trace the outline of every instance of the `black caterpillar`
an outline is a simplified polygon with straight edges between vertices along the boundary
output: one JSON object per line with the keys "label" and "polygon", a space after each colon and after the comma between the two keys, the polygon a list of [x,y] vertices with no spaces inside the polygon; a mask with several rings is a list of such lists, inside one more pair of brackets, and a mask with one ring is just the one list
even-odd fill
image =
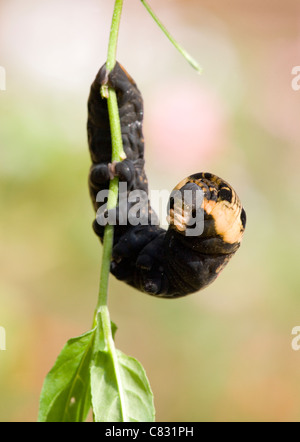
{"label": "black caterpillar", "polygon": [[[192,199],[188,204],[174,205],[175,198],[171,196],[168,207],[169,219],[169,227],[167,231],[158,226],[158,220],[148,201],[144,206],[144,211],[141,216],[141,221],[136,225],[121,223],[119,209],[117,213],[117,224],[114,230],[114,243],[111,267],[111,272],[115,277],[148,294],[166,298],[176,298],[198,291],[213,282],[240,246],[246,223],[246,214],[236,193],[230,185],[220,178],[210,173],[197,173],[181,181],[175,188],[182,196],[185,190],[192,190]],[[143,114],[143,102],[141,94],[134,81],[118,62],[111,73],[107,74],[105,64],[99,71],[92,85],[88,102],[88,140],[92,163],[89,178],[89,188],[93,204],[96,211],[102,210],[102,220],[108,212],[103,210],[104,201],[96,202],[98,191],[108,190],[110,178],[117,174],[120,183],[127,183],[127,195],[133,190],[148,192],[148,183],[144,168],[144,142],[142,130]],[[126,156],[125,160],[111,166],[111,139],[107,105],[107,100],[100,97],[100,87],[105,84],[115,89],[117,96],[121,126],[123,145]],[[204,220],[203,232],[197,236],[191,236],[187,233],[193,228],[193,221],[197,215],[202,213]],[[104,227],[95,220],[93,224],[94,232],[103,240]],[[197,197],[199,191],[202,197],[200,206]],[[132,203],[128,203],[128,208],[132,207]]]}

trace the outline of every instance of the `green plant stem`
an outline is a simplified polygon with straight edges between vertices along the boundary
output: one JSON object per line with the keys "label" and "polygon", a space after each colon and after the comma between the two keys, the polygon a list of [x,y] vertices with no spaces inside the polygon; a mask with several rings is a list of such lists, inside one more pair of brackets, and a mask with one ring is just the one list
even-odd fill
{"label": "green plant stem", "polygon": [[106,66],[108,72],[110,72],[114,67],[116,60],[117,45],[120,23],[121,16],[123,4],[123,0],[116,0],[115,3],[112,21],[109,40],[107,59]]}
{"label": "green plant stem", "polygon": [[122,416],[122,422],[130,422],[127,414],[127,408],[125,398],[125,393],[123,388],[123,384],[119,368],[117,352],[112,334],[110,317],[109,312],[107,305],[100,307],[99,312],[101,316],[102,323],[104,336],[107,349],[113,363],[114,371],[119,394],[120,404],[120,409]]}
{"label": "green plant stem", "polygon": [[156,15],[149,5],[145,0],[141,0],[141,2],[145,7],[151,16],[160,28],[175,47],[188,62],[198,73],[202,73],[202,69],[196,60],[178,43],[171,35]]}
{"label": "green plant stem", "polygon": [[[103,243],[103,247],[102,262],[100,280],[99,293],[96,311],[97,312],[101,306],[107,305],[107,298],[109,278],[111,257],[112,252],[114,228],[108,224],[105,228]],[[108,95],[107,99],[112,141],[112,161],[119,161],[124,158],[119,114],[116,94],[113,89],[108,88]],[[106,66],[108,73],[112,70],[116,62],[116,53],[121,13],[122,12],[123,0],[116,0],[115,3],[108,48],[108,53]],[[118,194],[118,178],[116,177],[110,181],[107,209],[109,210],[117,206]]]}
{"label": "green plant stem", "polygon": [[[113,362],[114,370],[119,392],[121,407],[122,419],[124,423],[128,420],[125,401],[121,377],[119,370],[116,350],[112,334],[110,317],[107,305],[108,290],[110,269],[114,232],[114,227],[111,225],[107,225],[104,232],[103,247],[100,281],[98,300],[94,320],[94,326],[97,322],[97,315],[100,314],[103,326],[104,339],[109,353]],[[112,162],[116,161],[118,162],[126,157],[123,148],[122,138],[117,98],[115,91],[110,86],[105,93],[101,92],[107,99],[112,145]],[[108,73],[114,68],[116,61],[116,52],[121,14],[122,12],[123,0],[116,0],[114,10],[111,27],[106,68]],[[117,206],[118,196],[118,189],[119,179],[116,177],[110,181],[107,208],[109,211]]]}

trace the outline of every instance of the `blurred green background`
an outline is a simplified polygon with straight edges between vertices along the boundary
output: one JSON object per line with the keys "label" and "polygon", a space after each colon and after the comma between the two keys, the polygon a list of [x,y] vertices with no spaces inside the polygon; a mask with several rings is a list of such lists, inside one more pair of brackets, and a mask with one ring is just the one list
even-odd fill
{"label": "blurred green background", "polygon": [[[125,1],[117,57],[138,83],[145,100],[146,169],[151,189],[171,189],[182,179],[192,173],[210,171],[229,181],[239,194],[247,213],[247,228],[241,249],[213,285],[202,292],[175,301],[156,299],[138,292],[111,278],[109,305],[112,320],[118,325],[116,347],[140,361],[145,368],[154,393],[158,421],[298,421],[300,417],[300,352],[291,350],[292,328],[300,324],[299,245],[299,196],[300,92],[292,89],[292,67],[300,65],[299,0],[227,0],[152,0],[151,5],[169,30],[202,65],[205,71],[199,77],[167,41],[138,0]],[[39,397],[44,378],[66,341],[90,328],[98,290],[101,256],[101,247],[91,228],[94,215],[87,188],[87,178],[90,162],[86,138],[87,99],[91,82],[105,59],[114,0],[26,0],[0,0],[0,65],[6,69],[6,91],[0,91],[0,192],[1,206],[0,229],[0,326],[6,329],[6,351],[0,351],[0,421],[36,421]]]}

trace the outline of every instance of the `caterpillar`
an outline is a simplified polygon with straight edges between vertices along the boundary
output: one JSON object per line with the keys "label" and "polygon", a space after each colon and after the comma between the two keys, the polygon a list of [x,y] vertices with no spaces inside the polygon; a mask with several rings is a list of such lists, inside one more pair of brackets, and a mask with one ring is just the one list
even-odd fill
{"label": "caterpillar", "polygon": [[[150,201],[146,201],[142,208],[138,222],[131,223],[128,215],[133,206],[129,199],[130,192],[135,191],[148,195],[148,181],[145,171],[143,126],[143,101],[142,96],[135,82],[120,64],[116,63],[114,68],[108,75],[105,65],[101,68],[91,86],[88,102],[88,119],[87,126],[89,150],[92,162],[88,179],[90,195],[97,215],[93,223],[93,229],[98,237],[103,240],[105,220],[110,213],[105,208],[105,202],[98,195],[108,190],[110,178],[118,175],[120,184],[126,184],[125,191],[119,193],[119,201],[115,216],[114,241],[110,271],[116,278],[147,294],[164,298],[178,298],[195,292],[206,287],[214,281],[240,246],[246,223],[246,213],[235,191],[227,182],[213,174],[201,172],[191,175],[180,182],[171,194],[168,206],[168,216],[169,226],[167,230],[160,228],[157,215],[151,207]],[[107,105],[107,100],[100,97],[100,87],[105,84],[115,89],[117,96],[123,144],[126,159],[111,165],[111,137]],[[192,234],[198,214],[203,221],[201,231],[198,235]],[[127,218],[121,222],[121,199],[125,196]],[[185,191],[189,191],[191,196],[186,204],[184,197]],[[175,200],[182,197],[178,205]]]}

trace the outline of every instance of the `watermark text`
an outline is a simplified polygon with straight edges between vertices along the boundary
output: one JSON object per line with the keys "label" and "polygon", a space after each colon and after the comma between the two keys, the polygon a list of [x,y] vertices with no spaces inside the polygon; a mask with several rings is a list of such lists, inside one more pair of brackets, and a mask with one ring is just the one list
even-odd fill
{"label": "watermark text", "polygon": [[[187,236],[198,236],[203,233],[204,227],[203,193],[202,189],[198,188],[193,190],[175,190],[169,194],[166,190],[158,191],[150,191],[150,199],[147,192],[139,189],[127,192],[127,182],[119,182],[119,199],[117,209],[107,209],[108,198],[111,191],[109,189],[105,189],[98,192],[96,200],[100,205],[96,215],[97,222],[100,226],[113,225],[117,225],[124,226],[128,224],[132,226],[145,225],[168,227],[168,224],[173,225],[178,231],[183,232]],[[164,214],[162,214],[162,206],[168,207]],[[151,199],[152,207],[156,210],[150,210],[150,201]]]}
{"label": "watermark text", "polygon": [[0,91],[5,91],[6,89],[6,72],[4,67],[2,66],[0,66]]}
{"label": "watermark text", "polygon": [[4,327],[0,326],[0,351],[5,350],[6,350],[6,332]]}
{"label": "watermark text", "polygon": [[300,326],[296,326],[292,329],[292,333],[291,334],[296,336],[292,339],[292,344],[291,342],[292,348],[295,352],[296,351],[300,350]]}
{"label": "watermark text", "polygon": [[295,91],[299,91],[300,89],[300,66],[294,66],[291,73],[294,77],[291,84],[293,90]]}

